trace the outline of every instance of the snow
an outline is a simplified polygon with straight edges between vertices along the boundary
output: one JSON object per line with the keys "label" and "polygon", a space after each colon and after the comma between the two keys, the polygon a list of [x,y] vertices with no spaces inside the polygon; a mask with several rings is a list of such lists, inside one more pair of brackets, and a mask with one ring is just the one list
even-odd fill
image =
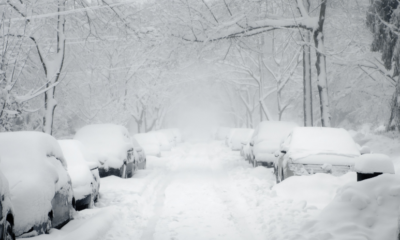
{"label": "snow", "polygon": [[[4,196],[4,198],[0,200],[2,209],[1,216],[6,216],[10,212],[14,212],[10,197],[11,197],[9,186],[9,182],[8,181],[2,172],[0,170],[0,196]],[[3,218],[0,222],[1,223],[3,224],[3,222],[5,219],[4,217]]]}
{"label": "snow", "polygon": [[176,128],[174,128],[170,130],[174,131],[173,132],[176,138],[176,142],[179,143],[183,142],[182,141],[182,135],[180,129]]}
{"label": "snow", "polygon": [[348,183],[356,182],[357,177],[355,172],[349,172],[344,175],[337,177],[330,174],[318,173],[312,175],[306,176],[293,176],[284,180],[281,183],[274,186],[273,189],[279,196],[296,201],[305,201],[309,205],[322,209],[328,205],[334,198],[338,189],[342,186]]}
{"label": "snow", "polygon": [[75,200],[79,200],[92,193],[92,189],[91,184],[93,181],[93,177],[88,164],[86,160],[82,151],[84,151],[84,146],[79,141],[75,140],[57,140],[63,152],[65,158],[68,164],[68,172],[71,178],[72,185],[75,198]]}
{"label": "snow", "polygon": [[[356,172],[351,172],[338,177],[327,174],[317,174],[306,176],[297,176],[289,178],[276,185],[273,170],[262,167],[254,168],[240,156],[239,152],[230,150],[220,141],[190,144],[188,141],[171,150],[170,155],[159,157],[147,156],[147,169],[138,171],[132,178],[124,179],[112,176],[102,179],[101,197],[95,207],[75,214],[75,219],[60,230],[52,230],[50,234],[32,238],[32,240],[97,239],[144,239],[164,240],[171,239],[227,239],[231,240],[240,239],[252,240],[271,239],[279,240],[328,239],[323,236],[330,236],[334,239],[357,239],[356,236],[373,232],[370,239],[396,239],[390,237],[397,226],[400,186],[398,177],[394,175],[387,175],[379,182],[369,179],[360,184],[356,182]],[[348,196],[352,196],[353,201],[348,201]],[[359,206],[368,206],[360,210]],[[366,226],[372,222],[372,226]]]}
{"label": "snow", "polygon": [[400,198],[400,176],[388,174],[383,175],[359,182],[350,183],[340,188],[334,200],[325,208],[321,211],[320,215],[313,220],[305,223],[303,228],[299,232],[296,239],[329,239],[333,240],[354,239],[397,239],[398,235]]}
{"label": "snow", "polygon": [[216,139],[219,140],[225,140],[228,136],[230,134],[230,130],[232,129],[225,127],[219,127],[216,134]]}
{"label": "snow", "polygon": [[157,131],[157,132],[161,133],[166,137],[168,141],[171,146],[175,146],[176,142],[175,138],[175,134],[173,130],[171,129],[162,129]]}
{"label": "snow", "polygon": [[0,168],[10,183],[11,199],[14,207],[15,221],[14,231],[17,237],[27,231],[33,226],[48,220],[48,214],[52,208],[51,202],[55,193],[68,184],[69,177],[66,171],[66,164],[60,147],[57,142],[52,136],[38,132],[14,132],[10,133],[0,133]]}
{"label": "snow", "polygon": [[161,151],[159,139],[158,141],[157,137],[158,136],[153,133],[139,133],[141,134],[136,134],[133,136],[140,145],[144,150],[146,155],[157,156],[159,156]]}
{"label": "snow", "polygon": [[128,131],[125,127],[113,124],[92,124],[84,127],[78,130],[73,139],[80,140],[90,153],[95,155],[101,165],[100,167],[105,169],[112,168],[120,168],[123,164],[124,159],[126,159],[128,150],[133,149],[132,141],[130,139]]}
{"label": "snow", "polygon": [[304,158],[308,156],[321,154],[332,155],[338,155],[350,157],[356,157],[360,156],[360,151],[358,145],[353,140],[348,132],[344,129],[315,127],[311,128],[303,127],[299,127],[294,129],[289,138],[281,145],[281,149],[286,149],[288,156],[294,160]]}
{"label": "snow", "polygon": [[381,154],[365,154],[357,158],[355,164],[354,169],[356,172],[363,173],[389,173],[393,174],[395,173],[394,166],[392,161],[387,155]]}
{"label": "snow", "polygon": [[298,126],[296,123],[289,122],[273,121],[265,121],[260,123],[258,127],[255,131],[251,141],[254,143],[253,150],[254,155],[257,161],[264,161],[273,162],[275,158],[274,154],[279,148],[282,141],[294,128]]}
{"label": "snow", "polygon": [[[171,140],[171,138],[169,138],[165,132],[162,132],[159,131],[155,132],[150,132],[153,133],[156,137],[156,138],[159,142],[160,143],[161,151],[170,151],[172,147],[173,143]],[[173,136],[169,135],[170,136],[172,137]]]}

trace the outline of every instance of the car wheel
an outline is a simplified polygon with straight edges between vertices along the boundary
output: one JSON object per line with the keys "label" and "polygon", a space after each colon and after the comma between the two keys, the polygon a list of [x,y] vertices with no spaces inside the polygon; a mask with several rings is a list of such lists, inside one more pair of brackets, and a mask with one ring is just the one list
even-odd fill
{"label": "car wheel", "polygon": [[253,158],[253,167],[257,167],[258,164],[255,158]]}
{"label": "car wheel", "polygon": [[274,167],[274,172],[276,179],[276,183],[277,183],[281,182],[279,181],[279,177],[278,174],[279,176],[278,172],[278,168]]}
{"label": "car wheel", "polygon": [[12,229],[12,224],[7,220],[5,221],[4,234],[4,238],[2,239],[7,240],[15,240],[15,236]]}

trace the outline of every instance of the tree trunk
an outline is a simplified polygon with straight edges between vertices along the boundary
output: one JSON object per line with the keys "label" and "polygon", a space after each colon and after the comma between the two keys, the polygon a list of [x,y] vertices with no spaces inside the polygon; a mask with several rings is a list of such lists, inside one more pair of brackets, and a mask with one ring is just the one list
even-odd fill
{"label": "tree trunk", "polygon": [[[311,68],[311,61],[310,46],[304,44],[303,49],[303,91],[304,97],[303,101],[304,119],[304,126],[313,126],[313,117],[312,96],[312,89]],[[310,33],[307,31],[305,34],[305,39],[309,44],[310,40]]]}
{"label": "tree trunk", "polygon": [[326,8],[326,4],[327,0],[322,0],[320,8],[320,14],[319,18],[318,27],[314,32],[314,39],[316,50],[316,56],[317,58],[316,65],[318,77],[318,88],[320,100],[321,119],[321,123],[323,127],[331,127],[331,120],[329,104],[328,86],[326,66],[326,60],[324,44],[323,27],[325,16]]}
{"label": "tree trunk", "polygon": [[[55,109],[57,105],[57,102],[55,98],[56,84],[59,80],[61,71],[63,67],[64,60],[65,54],[65,35],[64,37],[65,20],[64,15],[58,15],[57,28],[57,52],[52,60],[48,61],[45,61],[41,59],[43,64],[46,75],[47,81],[46,87],[52,86],[49,90],[45,92],[45,102],[44,106],[45,110],[45,114],[43,118],[43,126],[42,131],[51,135],[52,135],[54,116]],[[65,0],[63,0],[58,2],[58,12],[64,11],[65,7]],[[39,55],[41,55],[39,47],[38,46]]]}

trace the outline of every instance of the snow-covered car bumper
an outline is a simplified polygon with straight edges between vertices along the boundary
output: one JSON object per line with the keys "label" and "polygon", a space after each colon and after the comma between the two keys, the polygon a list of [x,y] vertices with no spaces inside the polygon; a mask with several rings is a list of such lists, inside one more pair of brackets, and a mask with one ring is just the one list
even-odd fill
{"label": "snow-covered car bumper", "polygon": [[259,153],[255,155],[255,159],[256,161],[262,163],[260,164],[267,163],[271,163],[273,164],[275,162],[276,158],[274,154],[270,153]]}
{"label": "snow-covered car bumper", "polygon": [[296,176],[309,175],[317,173],[324,173],[331,174],[335,176],[340,176],[345,174],[348,172],[353,170],[353,166],[347,165],[342,165],[320,164],[308,164],[292,163],[288,163],[288,168],[293,175]]}

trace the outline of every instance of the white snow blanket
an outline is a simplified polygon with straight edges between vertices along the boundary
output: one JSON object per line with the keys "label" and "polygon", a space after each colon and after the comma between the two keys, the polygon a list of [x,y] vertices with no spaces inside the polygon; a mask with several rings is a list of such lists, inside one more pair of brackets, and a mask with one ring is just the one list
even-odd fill
{"label": "white snow blanket", "polygon": [[344,186],[339,189],[335,198],[320,214],[316,219],[305,223],[303,228],[296,236],[295,240],[308,239],[306,240],[317,239],[342,240],[364,239],[379,240],[393,240],[397,239],[399,231],[400,184],[400,175],[384,174],[383,175],[359,182],[351,183]]}
{"label": "white snow blanket", "polygon": [[127,157],[128,150],[133,149],[132,141],[131,141],[128,130],[124,127],[119,125],[111,124],[95,124],[86,126],[77,131],[76,136],[75,134],[74,139],[79,140],[87,148],[90,153],[94,154],[100,163],[102,168],[107,170],[109,167],[114,168],[120,168],[123,164],[123,162]]}
{"label": "white snow blanket", "polygon": [[51,202],[56,192],[68,183],[69,179],[66,169],[67,165],[60,147],[56,140],[52,136],[39,132],[9,132],[5,133],[0,133],[0,168],[10,183],[11,199],[14,207],[15,221],[14,232],[18,236],[27,231],[33,226],[48,221],[48,214],[52,208]]}
{"label": "white snow blanket", "polygon": [[381,154],[366,154],[357,158],[355,164],[354,169],[356,172],[363,173],[389,173],[394,174],[395,172],[394,165],[392,161],[387,155]]}
{"label": "white snow blanket", "polygon": [[320,127],[298,127],[293,130],[290,137],[283,142],[281,149],[288,149],[287,155],[294,160],[313,155],[338,155],[348,157],[356,157],[360,156],[359,146],[354,141],[350,135],[345,129]]}

